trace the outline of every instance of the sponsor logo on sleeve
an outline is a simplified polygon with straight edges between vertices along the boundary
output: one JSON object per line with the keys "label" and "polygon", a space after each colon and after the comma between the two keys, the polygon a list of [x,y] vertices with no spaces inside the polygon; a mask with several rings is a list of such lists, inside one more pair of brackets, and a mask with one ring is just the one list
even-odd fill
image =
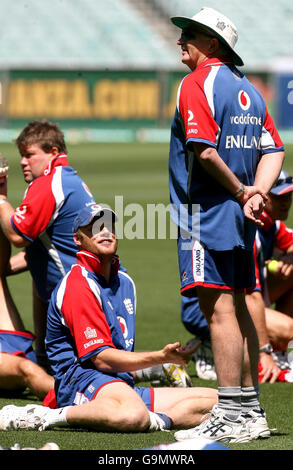
{"label": "sponsor logo on sleeve", "polygon": [[125,342],[126,348],[131,348],[134,343],[133,337],[128,339],[128,333],[129,335],[127,324],[124,318],[120,316],[117,317],[117,318],[121,327],[121,328]]}
{"label": "sponsor logo on sleeve", "polygon": [[86,186],[85,182],[82,181],[82,186],[86,192],[91,198],[93,197],[91,192],[87,185]]}
{"label": "sponsor logo on sleeve", "polygon": [[14,217],[17,223],[21,223],[25,218],[25,215],[27,211],[27,207],[28,206],[24,205],[21,207],[23,208],[17,207],[15,211]]}
{"label": "sponsor logo on sleeve", "polygon": [[128,330],[126,322],[124,318],[120,316],[116,317],[118,318],[119,323],[121,327],[121,328],[124,338],[127,338],[128,334]]}
{"label": "sponsor logo on sleeve", "polygon": [[84,332],[86,339],[88,339],[97,337],[97,335],[96,330],[91,328],[88,326]]}
{"label": "sponsor logo on sleeve", "polygon": [[101,339],[95,339],[93,338],[97,338],[97,333],[95,329],[88,326],[84,332],[85,338],[91,340],[86,343],[84,343],[84,348],[86,349],[94,345],[100,344],[104,343],[104,339],[100,338]]}
{"label": "sponsor logo on sleeve", "polygon": [[188,118],[187,122],[188,128],[187,133],[188,135],[193,134],[197,134],[199,129],[193,128],[197,126],[197,122],[194,119],[194,115],[192,111],[190,110],[188,110]]}
{"label": "sponsor logo on sleeve", "polygon": [[84,348],[86,349],[94,345],[101,344],[105,343],[103,342],[105,341],[101,338],[102,339],[95,339],[88,341],[90,342],[84,343]]}

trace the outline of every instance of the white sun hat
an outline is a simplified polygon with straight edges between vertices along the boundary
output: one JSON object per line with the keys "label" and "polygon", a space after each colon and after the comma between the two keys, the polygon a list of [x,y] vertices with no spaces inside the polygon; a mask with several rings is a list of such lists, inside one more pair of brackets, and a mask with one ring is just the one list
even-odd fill
{"label": "white sun hat", "polygon": [[238,34],[236,26],[232,22],[232,21],[221,13],[212,8],[204,7],[192,17],[179,16],[171,17],[171,21],[179,28],[184,29],[190,26],[198,27],[205,30],[218,38],[220,42],[226,46],[229,50],[231,52],[234,64],[240,66],[244,65],[244,64],[240,56],[235,52],[234,48],[238,39]]}

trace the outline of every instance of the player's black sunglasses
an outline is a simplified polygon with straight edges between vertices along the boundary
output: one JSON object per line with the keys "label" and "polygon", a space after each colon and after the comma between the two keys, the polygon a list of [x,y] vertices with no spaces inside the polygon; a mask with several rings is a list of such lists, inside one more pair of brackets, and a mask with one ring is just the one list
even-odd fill
{"label": "player's black sunglasses", "polygon": [[186,40],[190,40],[195,38],[197,33],[195,32],[197,31],[190,29],[192,28],[185,28],[187,29],[183,29],[181,33],[181,38]]}
{"label": "player's black sunglasses", "polygon": [[190,27],[185,28],[187,29],[182,29],[181,34],[181,38],[184,40],[188,40],[195,39],[198,34],[200,34],[210,38],[214,37],[213,35],[209,34],[204,30],[198,28],[196,30]]}

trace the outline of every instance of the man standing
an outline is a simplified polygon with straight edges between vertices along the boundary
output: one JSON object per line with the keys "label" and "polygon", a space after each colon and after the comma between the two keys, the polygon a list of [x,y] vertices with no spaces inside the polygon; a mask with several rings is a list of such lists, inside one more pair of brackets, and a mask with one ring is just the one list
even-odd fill
{"label": "man standing", "polygon": [[203,8],[191,18],[173,17],[171,21],[183,31],[178,43],[182,51],[182,62],[191,69],[191,73],[184,78],[179,87],[176,110],[171,130],[169,166],[171,203],[173,208],[173,219],[179,226],[178,253],[181,282],[181,294],[199,297],[200,307],[209,325],[218,383],[218,405],[213,410],[210,418],[197,428],[176,433],[176,439],[180,440],[203,435],[207,438],[238,442],[245,436],[252,420],[260,425],[250,438],[270,435],[264,412],[259,406],[258,373],[258,342],[256,332],[246,306],[244,292],[255,285],[253,258],[253,247],[256,225],[263,225],[259,218],[264,206],[267,194],[280,173],[284,156],[283,145],[261,96],[240,71],[235,67],[244,63],[234,49],[238,36],[236,27],[227,17],[210,8]]}
{"label": "man standing", "polygon": [[[292,375],[290,363],[287,352],[289,342],[293,340],[293,231],[284,222],[288,217],[292,203],[293,181],[286,171],[282,170],[278,179],[268,194],[268,197],[265,208],[260,217],[264,225],[257,228],[254,246],[254,255],[256,279],[256,286],[252,292],[247,293],[246,298],[247,306],[257,331],[260,349],[259,362],[259,381],[273,383],[277,381],[292,382]],[[200,346],[193,355],[197,375],[204,379],[217,379],[212,354],[209,347],[209,328],[199,307],[198,297],[182,297],[182,319],[186,327],[195,337],[188,342],[188,344],[201,341]],[[271,308],[274,303],[276,308]]]}

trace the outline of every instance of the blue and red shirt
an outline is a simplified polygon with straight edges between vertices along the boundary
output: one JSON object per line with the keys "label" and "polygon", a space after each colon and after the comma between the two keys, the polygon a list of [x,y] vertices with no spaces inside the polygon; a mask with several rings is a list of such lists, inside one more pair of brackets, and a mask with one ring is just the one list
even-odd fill
{"label": "blue and red shirt", "polygon": [[[119,261],[118,257],[113,260],[112,271],[109,283],[101,273],[101,265],[98,257],[86,251],[79,251],[77,255],[77,262],[56,288],[53,292],[48,311],[46,343],[46,348],[50,364],[54,372],[55,380],[57,390],[63,375],[73,368],[77,360],[85,367],[94,368],[88,359],[107,348],[114,348],[122,350],[133,351],[135,339],[136,292],[134,283],[127,273],[119,270]],[[132,373],[115,373],[114,375],[132,385],[134,384]]]}
{"label": "blue and red shirt", "polygon": [[228,191],[204,170],[193,151],[192,143],[203,143],[216,149],[222,159],[244,185],[253,185],[257,166],[262,155],[268,153],[272,153],[283,150],[283,144],[277,132],[272,119],[267,110],[262,96],[238,69],[231,63],[213,59],[207,59],[183,79],[178,89],[177,106],[172,124],[169,160],[169,183],[172,220],[180,227],[191,234],[211,250],[230,250],[237,246],[252,250],[255,228],[244,216],[242,207]]}
{"label": "blue and red shirt", "polygon": [[72,228],[74,219],[78,211],[85,206],[96,203],[88,188],[73,168],[68,165],[66,154],[61,154],[50,162],[42,175],[34,180],[27,189],[23,200],[12,216],[11,222],[15,231],[31,243],[26,249],[28,266],[36,285],[39,296],[45,301],[49,301],[51,293],[60,279],[68,272],[72,264],[76,262],[77,247],[74,242]]}
{"label": "blue and red shirt", "polygon": [[293,243],[293,231],[281,221],[279,220],[274,221],[266,211],[263,211],[259,219],[265,224],[263,226],[257,228],[256,236],[254,246],[255,272],[256,276],[256,290],[260,290],[264,291],[265,269],[265,262],[273,258],[274,250],[277,249],[282,252],[286,252]]}

